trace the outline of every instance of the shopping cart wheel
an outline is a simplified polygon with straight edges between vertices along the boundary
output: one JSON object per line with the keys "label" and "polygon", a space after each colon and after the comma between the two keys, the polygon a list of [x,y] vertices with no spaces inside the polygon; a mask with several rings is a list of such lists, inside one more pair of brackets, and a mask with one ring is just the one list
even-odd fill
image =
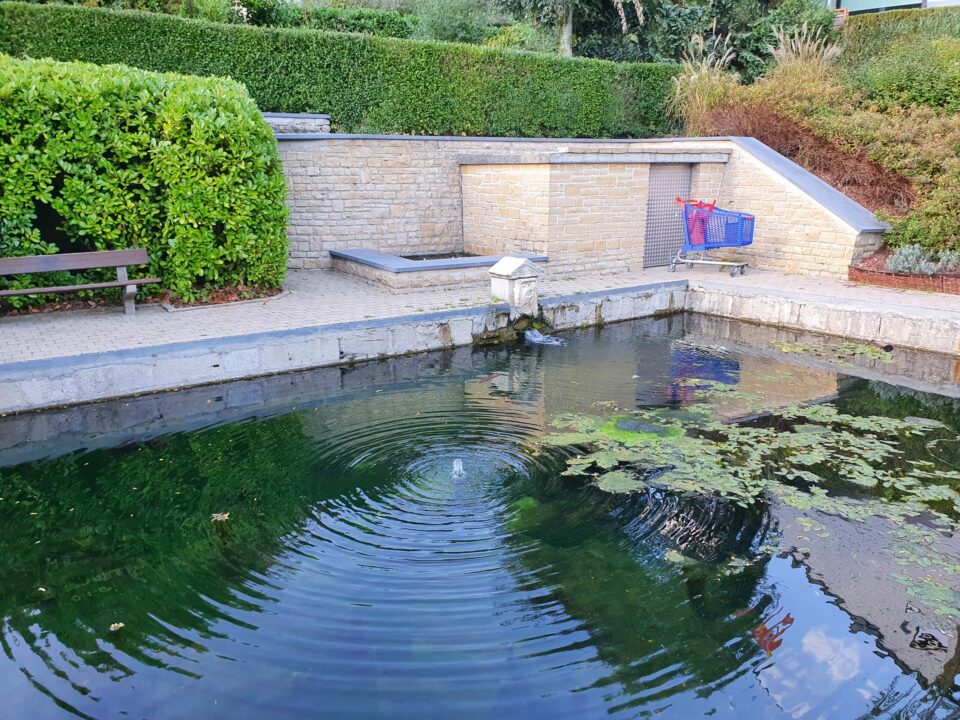
{"label": "shopping cart wheel", "polygon": [[686,265],[687,269],[693,269],[694,267],[694,263],[690,262],[689,261]]}
{"label": "shopping cart wheel", "polygon": [[747,268],[747,267],[748,266],[744,265],[740,267],[740,274],[741,276],[745,274],[746,274]]}
{"label": "shopping cart wheel", "polygon": [[669,267],[669,271],[671,272],[675,272],[677,267],[677,263],[678,262],[674,261],[670,263]]}
{"label": "shopping cart wheel", "polygon": [[730,273],[731,277],[736,277],[738,273],[738,267],[736,266],[732,266],[730,270]]}

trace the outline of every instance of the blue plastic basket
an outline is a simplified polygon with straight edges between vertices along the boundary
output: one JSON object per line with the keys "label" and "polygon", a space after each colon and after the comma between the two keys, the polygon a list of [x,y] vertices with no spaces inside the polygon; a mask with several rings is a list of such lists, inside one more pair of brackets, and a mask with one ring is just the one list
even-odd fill
{"label": "blue plastic basket", "polygon": [[713,207],[703,203],[692,203],[686,200],[683,204],[684,252],[702,252],[713,249],[728,247],[740,247],[750,245],[753,239],[755,219],[753,215]]}

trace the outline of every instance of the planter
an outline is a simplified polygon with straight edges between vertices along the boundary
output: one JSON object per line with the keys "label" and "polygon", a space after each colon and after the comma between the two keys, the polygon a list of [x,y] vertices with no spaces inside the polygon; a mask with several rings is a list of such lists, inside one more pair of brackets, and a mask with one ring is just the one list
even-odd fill
{"label": "planter", "polygon": [[850,266],[848,270],[848,277],[851,281],[878,286],[900,289],[920,290],[960,294],[960,276],[954,275],[928,275],[894,273],[855,266]]}

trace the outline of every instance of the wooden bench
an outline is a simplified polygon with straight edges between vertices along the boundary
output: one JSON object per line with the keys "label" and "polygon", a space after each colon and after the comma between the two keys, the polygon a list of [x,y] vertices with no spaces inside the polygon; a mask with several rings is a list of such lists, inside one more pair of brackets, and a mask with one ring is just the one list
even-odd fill
{"label": "wooden bench", "polygon": [[148,264],[149,260],[148,251],[141,249],[127,250],[54,254],[47,255],[0,258],[0,276],[8,275],[31,274],[59,271],[71,271],[98,268],[116,268],[117,281],[65,286],[41,287],[10,290],[0,290],[0,298],[5,297],[44,294],[61,294],[89,290],[116,288],[124,288],[124,309],[127,314],[135,313],[134,298],[138,285],[152,284],[160,282],[160,278],[128,279],[127,266]]}

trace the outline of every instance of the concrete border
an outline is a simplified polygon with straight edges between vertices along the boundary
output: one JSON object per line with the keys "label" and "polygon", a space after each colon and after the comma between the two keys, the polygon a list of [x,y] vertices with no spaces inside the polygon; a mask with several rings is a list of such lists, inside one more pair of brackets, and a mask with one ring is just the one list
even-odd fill
{"label": "concrete border", "polygon": [[[12,413],[348,363],[468,345],[509,325],[509,307],[505,304],[491,304],[451,310],[158,345],[150,347],[0,364],[0,413]],[[824,298],[809,292],[780,291],[680,278],[633,286],[542,298],[541,309],[544,319],[556,328],[567,329],[683,312],[691,312],[791,330],[807,331],[862,342],[882,343],[942,355],[953,382],[960,383],[960,313],[917,307],[877,306],[866,301]]]}
{"label": "concrete border", "polygon": [[261,115],[266,118],[297,119],[315,119],[330,120],[331,116],[327,114],[301,113],[264,112],[261,112]]}

